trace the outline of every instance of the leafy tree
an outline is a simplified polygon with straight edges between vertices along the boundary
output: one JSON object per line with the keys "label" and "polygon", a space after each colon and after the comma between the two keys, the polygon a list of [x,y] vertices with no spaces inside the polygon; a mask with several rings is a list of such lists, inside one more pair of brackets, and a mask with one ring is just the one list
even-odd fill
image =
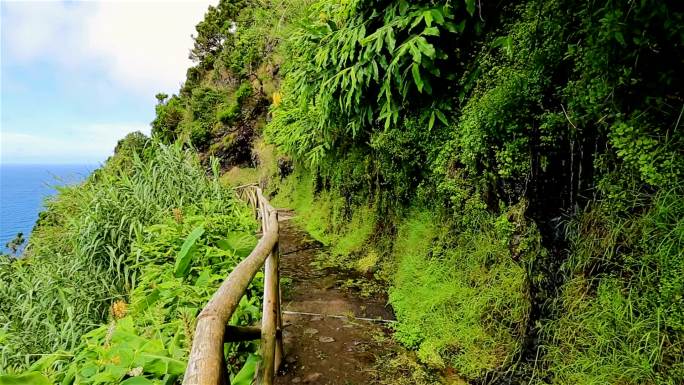
{"label": "leafy tree", "polygon": [[[158,94],[156,98],[160,101],[155,108],[156,112],[156,116],[152,124],[152,134],[157,136],[165,142],[169,143],[176,139],[179,134],[179,126],[184,118],[186,111],[182,101],[176,94],[166,101],[166,94]],[[159,98],[160,95],[165,96],[164,98]]]}
{"label": "leafy tree", "polygon": [[194,61],[202,63],[210,68],[216,56],[222,50],[224,41],[235,27],[235,19],[240,10],[249,4],[249,0],[221,0],[217,6],[209,6],[204,18],[196,27],[197,34],[193,36],[194,42],[194,46],[190,53],[189,58]]}

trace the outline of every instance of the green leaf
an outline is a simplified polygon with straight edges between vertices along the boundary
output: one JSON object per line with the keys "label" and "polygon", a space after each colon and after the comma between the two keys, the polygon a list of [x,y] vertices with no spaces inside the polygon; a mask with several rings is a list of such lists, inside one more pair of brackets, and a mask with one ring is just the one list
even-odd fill
{"label": "green leaf", "polygon": [[204,228],[200,226],[194,229],[188,236],[184,242],[178,255],[175,266],[174,272],[174,276],[178,278],[186,276],[188,274],[195,249],[193,247],[198,239],[204,232]]}
{"label": "green leaf", "polygon": [[392,28],[391,27],[385,36],[385,41],[387,45],[390,52],[394,51],[396,44],[396,40],[394,36],[394,32]]}
{"label": "green leaf", "polygon": [[437,22],[435,23],[442,25],[445,21],[445,19],[442,10],[437,8],[434,8],[430,10],[430,11],[434,20]]}
{"label": "green leaf", "polygon": [[423,16],[425,20],[427,27],[431,27],[433,19],[433,17],[432,13],[428,10],[423,13]]}
{"label": "green leaf", "polygon": [[204,287],[205,285],[206,287],[209,282],[211,275],[211,271],[209,270],[204,270],[199,276],[195,282],[195,286],[200,287]]}
{"label": "green leaf", "polygon": [[0,385],[53,385],[53,382],[47,377],[40,373],[36,372],[30,372],[26,373],[12,375],[0,375]]}
{"label": "green leaf", "polygon": [[466,5],[466,9],[468,13],[472,16],[474,15],[476,9],[476,5],[475,0],[465,0]]}
{"label": "green leaf", "polygon": [[423,31],[423,35],[432,36],[439,36],[440,34],[439,29],[436,27],[429,27],[431,28],[427,28]]}
{"label": "green leaf", "polygon": [[120,383],[120,385],[154,385],[153,381],[141,376],[135,376],[137,377],[132,377],[125,380]]}
{"label": "green leaf", "polygon": [[229,249],[235,251],[236,255],[242,258],[247,257],[253,250],[257,243],[257,239],[252,235],[247,233],[241,232],[231,232],[226,238],[226,239],[218,243],[220,247],[225,250]]}
{"label": "green leaf", "polygon": [[135,309],[137,312],[141,312],[145,310],[150,306],[156,302],[160,297],[160,293],[159,289],[153,289],[152,291],[141,300],[135,304]]}
{"label": "green leaf", "polygon": [[445,115],[439,110],[435,110],[435,112],[438,118],[444,125],[448,125],[448,121]]}
{"label": "green leaf", "polygon": [[420,75],[420,71],[419,67],[417,63],[413,63],[412,68],[412,73],[414,81],[417,87],[419,92],[422,93],[424,83],[423,82]]}
{"label": "green leaf", "polygon": [[141,352],[136,361],[136,365],[141,365],[146,373],[152,373],[160,376],[165,374],[180,375],[185,371],[186,367],[185,362],[160,354]]}
{"label": "green leaf", "polygon": [[409,29],[410,30],[412,30],[414,28],[424,19],[424,15],[422,13],[421,15],[415,18]]}
{"label": "green leaf", "polygon": [[409,5],[408,1],[404,0],[401,0],[399,4],[399,12],[401,16],[405,15],[409,7]]}
{"label": "green leaf", "polygon": [[457,32],[458,32],[462,33],[465,29],[466,25],[466,20],[463,20],[457,24],[456,27]]}
{"label": "green leaf", "polygon": [[435,112],[433,111],[430,116],[428,127],[429,131],[430,130],[433,128],[435,121]]}
{"label": "green leaf", "polygon": [[242,368],[240,370],[231,381],[231,385],[251,385],[253,381],[256,368],[261,359],[258,355],[250,354]]}
{"label": "green leaf", "polygon": [[432,59],[434,59],[436,52],[436,51],[433,45],[427,42],[427,41],[424,37],[420,36],[416,39],[416,44],[423,54],[431,58]]}

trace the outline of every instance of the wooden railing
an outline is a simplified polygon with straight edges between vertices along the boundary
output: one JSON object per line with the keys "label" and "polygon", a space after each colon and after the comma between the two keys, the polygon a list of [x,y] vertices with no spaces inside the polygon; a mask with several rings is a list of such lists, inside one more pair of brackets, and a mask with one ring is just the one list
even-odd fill
{"label": "wooden railing", "polygon": [[[238,196],[249,202],[257,217],[261,219],[262,237],[250,255],[240,263],[235,268],[224,281],[198,316],[190,355],[183,383],[185,385],[223,385],[229,383],[224,357],[224,343],[257,339],[261,338],[261,350],[262,360],[257,372],[257,384],[271,385],[282,360],[283,355],[282,340],[282,316],[280,302],[279,273],[279,232],[278,213],[269,203],[258,186],[254,185],[237,187]],[[227,325],[247,288],[257,272],[264,265],[264,289],[263,312],[261,326],[240,327]]]}

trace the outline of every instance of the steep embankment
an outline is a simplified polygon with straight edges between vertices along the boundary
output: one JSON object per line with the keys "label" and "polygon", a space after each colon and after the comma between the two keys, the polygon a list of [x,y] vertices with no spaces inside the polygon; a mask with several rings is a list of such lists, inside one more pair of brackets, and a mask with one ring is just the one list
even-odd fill
{"label": "steep embankment", "polygon": [[[48,205],[31,237],[23,259],[16,260],[0,255],[0,384],[42,384],[174,384],[182,377],[191,345],[195,318],[225,277],[256,244],[254,233],[257,227],[250,210],[234,197],[234,191],[219,185],[218,164],[214,164],[215,174],[209,178],[194,151],[183,148],[182,143],[166,146],[138,135],[132,135],[121,142],[116,154],[82,184],[62,190]],[[235,323],[250,324],[259,318],[263,283],[256,278],[236,312]],[[255,351],[255,344],[232,344],[226,353],[230,370],[233,374],[240,369],[248,354]]]}
{"label": "steep embankment", "polygon": [[[208,116],[211,129],[226,132],[233,130],[217,117],[222,108],[202,107],[202,87],[231,90],[249,80],[255,97],[266,98],[272,104],[251,160],[230,171],[228,180],[264,180],[283,205],[297,209],[309,233],[330,247],[328,263],[358,269],[386,282],[398,320],[396,339],[415,350],[422,363],[446,372],[454,371],[474,382],[521,383],[680,383],[684,378],[682,312],[684,254],[682,230],[682,111],[684,22],[682,5],[669,2],[578,2],[562,0],[531,0],[513,5],[486,1],[344,2],[321,0],[277,3],[223,2],[201,24],[193,53],[198,60],[177,98],[183,120],[161,120],[171,103],[161,104],[155,132],[175,138],[192,133],[196,116]],[[224,29],[234,21],[238,29],[233,33]]]}

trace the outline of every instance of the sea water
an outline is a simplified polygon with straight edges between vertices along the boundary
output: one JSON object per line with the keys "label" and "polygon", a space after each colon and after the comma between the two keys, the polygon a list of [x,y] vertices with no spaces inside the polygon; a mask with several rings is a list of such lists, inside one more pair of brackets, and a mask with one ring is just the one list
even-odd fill
{"label": "sea water", "polygon": [[82,182],[98,165],[54,165],[34,164],[30,165],[22,164],[0,164],[0,251],[9,252],[5,245],[21,233],[27,240],[40,212],[44,208],[43,203],[47,198],[54,195],[57,187]]}

